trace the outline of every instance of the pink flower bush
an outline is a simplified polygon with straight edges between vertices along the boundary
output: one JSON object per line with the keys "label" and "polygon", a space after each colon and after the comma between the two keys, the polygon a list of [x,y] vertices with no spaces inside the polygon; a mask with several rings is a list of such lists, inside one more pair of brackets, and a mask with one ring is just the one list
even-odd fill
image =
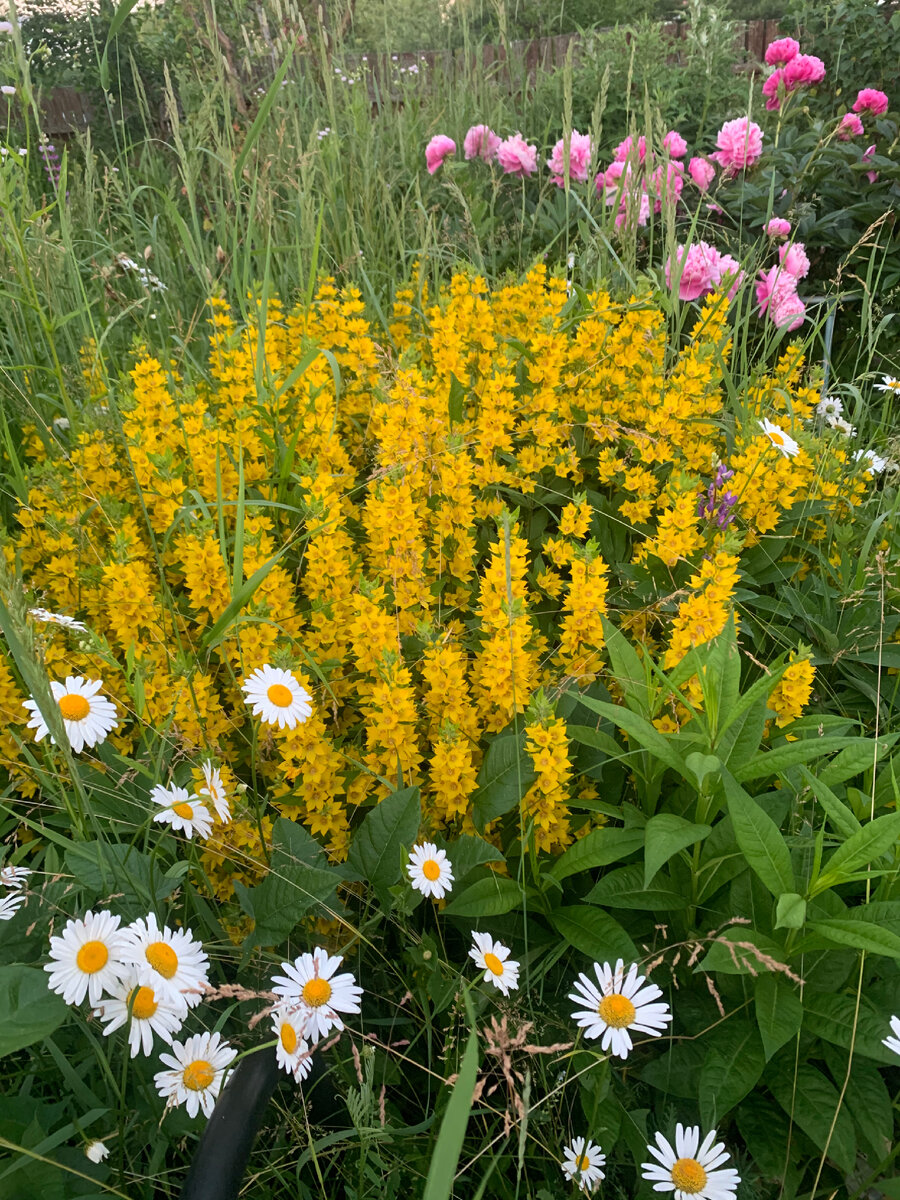
{"label": "pink flower bush", "polygon": [[694,183],[700,191],[706,192],[716,174],[714,165],[704,158],[692,157],[688,165],[688,171]]}
{"label": "pink flower bush", "polygon": [[[587,182],[592,150],[591,137],[573,130],[571,136],[569,148],[569,179],[578,182]],[[552,174],[553,182],[562,188],[565,184],[565,139],[560,138],[554,146],[551,157],[546,163]]]}
{"label": "pink flower bush", "polygon": [[876,89],[866,88],[860,90],[853,106],[853,113],[863,113],[868,112],[875,116],[882,115],[888,110],[889,102],[887,95]]}
{"label": "pink flower bush", "polygon": [[426,163],[429,174],[435,174],[448,156],[454,154],[456,150],[456,143],[449,137],[445,135],[437,135],[429,141],[425,151]]}
{"label": "pink flower bush", "polygon": [[717,136],[718,151],[709,156],[719,163],[725,173],[734,174],[741,170],[749,168],[757,162],[762,152],[763,133],[759,125],[745,117],[724,123]]}
{"label": "pink flower bush", "polygon": [[466,161],[478,158],[489,163],[496,159],[497,149],[501,142],[501,138],[486,125],[482,124],[470,127],[464,139],[464,153]]}
{"label": "pink flower bush", "polygon": [[826,70],[823,61],[815,56],[800,54],[790,60],[783,69],[783,80],[788,91],[792,91],[799,87],[807,87],[819,83],[825,78]]}
{"label": "pink flower bush", "polygon": [[528,145],[519,132],[499,143],[496,153],[498,162],[506,174],[524,177],[535,173],[537,162],[537,150],[535,145]]}
{"label": "pink flower bush", "polygon": [[671,158],[678,159],[682,158],[686,154],[687,148],[687,144],[684,138],[676,131],[672,130],[667,133],[663,140],[663,147],[667,151]]}
{"label": "pink flower bush", "polygon": [[769,220],[765,227],[765,232],[769,237],[776,238],[785,238],[791,233],[791,225],[789,221],[783,218],[774,217]]}
{"label": "pink flower bush", "polygon": [[800,51],[800,44],[790,36],[773,41],[765,50],[765,62],[771,66],[784,66],[798,55]]}
{"label": "pink flower bush", "polygon": [[847,141],[856,136],[861,136],[864,132],[864,128],[860,117],[854,113],[849,112],[843,115],[837,134],[839,140]]}
{"label": "pink flower bush", "polygon": [[695,300],[718,287],[726,279],[730,281],[728,295],[732,299],[745,276],[739,264],[731,255],[723,255],[713,246],[702,240],[687,247],[677,246],[674,265],[671,258],[666,261],[665,274],[667,285],[672,288],[672,276],[680,267],[679,298],[685,301]]}

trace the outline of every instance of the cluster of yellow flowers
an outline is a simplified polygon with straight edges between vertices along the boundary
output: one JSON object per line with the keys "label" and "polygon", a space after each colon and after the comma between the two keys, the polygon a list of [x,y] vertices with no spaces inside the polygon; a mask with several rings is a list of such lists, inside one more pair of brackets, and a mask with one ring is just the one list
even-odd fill
{"label": "cluster of yellow flowers", "polygon": [[[23,578],[29,603],[80,618],[88,633],[48,623],[34,633],[50,678],[101,675],[122,719],[110,742],[126,755],[163,738],[170,761],[202,751],[235,780],[252,778],[278,814],[303,822],[337,859],[346,855],[354,810],[402,786],[421,785],[428,827],[450,833],[471,829],[471,801],[487,738],[527,711],[540,688],[551,698],[565,678],[584,688],[604,671],[603,617],[609,604],[622,628],[672,666],[726,626],[741,568],[741,551],[772,529],[798,501],[818,503],[805,528],[810,540],[822,537],[827,510],[848,517],[866,489],[864,471],[833,438],[804,425],[818,399],[796,348],[744,391],[738,406],[726,402],[722,373],[730,352],[727,297],[709,296],[681,349],[668,346],[665,316],[649,295],[618,302],[600,291],[574,320],[564,281],[536,267],[523,282],[489,291],[483,279],[460,275],[418,313],[413,288],[400,294],[390,323],[391,346],[369,324],[359,292],[324,280],[309,308],[250,301],[251,319],[240,326],[222,300],[209,301],[209,366],[204,378],[184,378],[185,365],[144,354],[104,393],[92,347],[84,348],[84,421],[70,432],[30,431],[29,493],[2,552]],[[522,801],[538,849],[557,850],[577,832],[565,726],[550,712],[527,725],[527,749],[538,777]],[[202,856],[220,897],[262,872],[272,823],[238,802],[230,824],[217,824]],[[313,698],[312,716],[292,729],[254,729],[246,719],[239,680],[265,663],[289,668]],[[0,761],[25,796],[38,788],[25,746],[26,692],[0,649]],[[812,670],[801,660],[778,687],[779,724],[797,715],[808,697]],[[697,502],[727,462],[734,508],[723,523],[702,514]],[[789,458],[762,425],[765,418],[798,442]]]}

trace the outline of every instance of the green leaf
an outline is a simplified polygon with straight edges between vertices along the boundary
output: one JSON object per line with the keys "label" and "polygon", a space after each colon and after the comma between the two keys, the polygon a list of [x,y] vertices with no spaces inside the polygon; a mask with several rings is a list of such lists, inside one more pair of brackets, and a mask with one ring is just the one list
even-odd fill
{"label": "green leaf", "polygon": [[729,813],[737,842],[749,865],[773,896],[777,897],[786,892],[795,892],[795,885],[789,851],[778,828],[765,811],[736,782],[727,770],[723,775]]}
{"label": "green leaf", "polygon": [[471,1110],[478,1067],[478,1045],[476,1033],[472,1033],[469,1037],[458,1075],[446,1109],[432,1154],[422,1200],[450,1200]]}
{"label": "green leaf", "polygon": [[734,778],[739,782],[748,782],[769,777],[787,769],[856,744],[859,739],[851,737],[822,737],[806,739],[785,744],[768,751],[759,753],[751,762],[734,768]]}
{"label": "green leaf", "polygon": [[728,1037],[708,1050],[701,1070],[699,1083],[700,1117],[705,1127],[713,1128],[755,1087],[763,1073],[766,1061],[760,1037],[755,1026],[746,1021],[728,1023]]}
{"label": "green leaf", "polygon": [[631,710],[646,717],[651,716],[647,667],[630,642],[620,630],[607,618],[601,618],[604,634],[605,645],[609,656],[613,674],[623,693],[626,703]]}
{"label": "green leaf", "polygon": [[875,924],[856,920],[832,918],[810,922],[807,927],[809,931],[839,945],[845,945],[857,950],[864,950],[871,954],[882,955],[900,959],[900,936]]}
{"label": "green leaf", "polygon": [[708,755],[696,752],[687,755],[685,760],[686,764],[695,777],[698,788],[702,790],[704,781],[709,774],[715,776],[720,773],[723,765],[720,759],[714,755]]}
{"label": "green leaf", "polygon": [[896,846],[897,840],[900,835],[900,811],[881,816],[869,822],[850,837],[834,852],[811,889],[813,895],[846,881],[856,874],[860,869],[867,866]]}
{"label": "green leaf", "polygon": [[645,749],[662,764],[675,770],[678,774],[692,782],[693,777],[671,740],[657,730],[651,723],[629,709],[598,700],[585,695],[580,698],[580,703],[608,720],[627,734],[633,746]]}
{"label": "green leaf", "polygon": [[852,1121],[845,1108],[838,1109],[839,1093],[822,1073],[807,1063],[794,1064],[794,1058],[792,1054],[767,1075],[767,1083],[773,1095],[784,1111],[809,1138],[821,1154],[828,1142],[828,1157],[836,1163],[848,1175],[856,1165],[856,1139]]}
{"label": "green leaf", "polygon": [[370,883],[379,899],[383,902],[389,888],[400,880],[403,864],[403,851],[415,843],[421,821],[420,796],[418,786],[399,790],[376,804],[366,816],[353,838],[348,856],[348,865]]}
{"label": "green leaf", "polygon": [[669,813],[661,813],[650,818],[645,828],[645,858],[644,887],[648,886],[661,867],[674,855],[686,847],[704,839],[711,833],[711,827],[704,824],[694,824],[679,816]]}
{"label": "green leaf", "polygon": [[626,962],[637,961],[639,955],[630,937],[618,922],[603,910],[585,905],[576,905],[557,909],[551,914],[550,918],[557,931],[576,949],[598,962],[613,962],[618,958],[623,958]]}
{"label": "green leaf", "polygon": [[800,766],[801,775],[827,814],[835,831],[845,838],[850,838],[861,829],[860,823],[850,809],[818,778],[805,766]]}
{"label": "green leaf", "polygon": [[819,772],[819,778],[826,787],[833,787],[844,782],[873,767],[876,761],[884,758],[887,750],[895,743],[899,734],[882,735],[879,739],[856,738],[854,743],[842,751]]}
{"label": "green leaf", "polygon": [[584,837],[579,839],[560,856],[547,873],[559,882],[576,873],[623,860],[642,846],[644,842],[644,826],[634,826],[626,828],[604,826],[593,830]]}
{"label": "green leaf", "polygon": [[684,909],[689,905],[689,897],[676,890],[670,878],[664,876],[656,881],[654,886],[646,888],[643,882],[644,871],[640,864],[633,864],[605,874],[585,898],[586,902],[604,907],[655,911],[672,911]]}
{"label": "green leaf", "polygon": [[[860,997],[859,1009],[857,1014],[855,997],[844,993],[825,993],[807,990],[804,999],[804,1027],[809,1034],[820,1037],[825,1041],[848,1050],[853,1043],[855,1053],[885,1065],[897,1065],[897,1057],[881,1040],[891,1034],[890,1013],[882,1014],[864,996]],[[854,1040],[854,1023],[856,1028]]]}
{"label": "green leaf", "polygon": [[707,972],[712,971],[725,974],[748,974],[755,977],[770,969],[765,964],[766,958],[782,964],[785,956],[784,951],[776,942],[755,930],[742,927],[735,927],[724,931],[714,940],[709,950],[695,970]]}
{"label": "green leaf", "polygon": [[249,601],[282,555],[286,552],[284,546],[278,553],[259,567],[248,580],[244,582],[234,594],[223,612],[201,639],[201,651],[205,653],[219,645],[226,635],[234,619]]}
{"label": "green leaf", "polygon": [[478,880],[465,889],[449,903],[443,911],[445,916],[469,917],[495,916],[509,912],[521,905],[526,897],[518,881],[492,873],[488,877]]}
{"label": "green leaf", "polygon": [[755,982],[755,1014],[767,1062],[784,1045],[799,1032],[804,1014],[804,1006],[792,985],[778,975],[768,973],[759,975]]}
{"label": "green leaf", "polygon": [[567,723],[567,736],[572,740],[601,751],[609,758],[619,761],[624,755],[623,748],[608,733],[590,726]]}
{"label": "green leaf", "polygon": [[493,820],[516,807],[537,776],[530,758],[525,751],[525,734],[498,736],[489,746],[478,776],[478,788],[472,796],[472,813],[475,826],[480,832]]}
{"label": "green leaf", "polygon": [[181,883],[184,874],[176,866],[166,873],[142,851],[125,843],[110,843],[98,840],[71,844],[66,851],[66,865],[77,881],[98,896],[107,896],[114,892],[119,894],[121,907],[130,909],[150,907],[171,894]]}
{"label": "green leaf", "polygon": [[470,835],[463,835],[446,846],[446,852],[451,863],[454,877],[454,885],[458,886],[472,870],[481,865],[491,862],[504,862],[504,856],[495,846],[481,838]]}
{"label": "green leaf", "polygon": [[450,426],[462,424],[465,418],[465,388],[457,377],[451,373],[448,400],[448,413]]}
{"label": "green leaf", "polygon": [[796,893],[784,893],[778,899],[776,910],[776,917],[775,928],[799,929],[803,927],[806,917],[807,904],[805,899]]}
{"label": "green leaf", "polygon": [[24,966],[0,966],[0,1058],[29,1046],[47,1037],[63,1023],[70,1010],[61,997],[49,990],[47,974],[42,970]]}

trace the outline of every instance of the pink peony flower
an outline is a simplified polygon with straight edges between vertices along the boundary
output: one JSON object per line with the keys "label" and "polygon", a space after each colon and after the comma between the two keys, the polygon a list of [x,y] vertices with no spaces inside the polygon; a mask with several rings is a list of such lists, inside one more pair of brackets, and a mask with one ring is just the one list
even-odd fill
{"label": "pink peony flower", "polygon": [[464,139],[464,152],[466,161],[479,158],[488,163],[496,160],[496,153],[502,139],[486,125],[482,124],[470,127]]}
{"label": "pink peony flower", "polygon": [[777,111],[780,107],[779,85],[783,84],[784,74],[783,69],[777,69],[764,81],[762,89],[763,94],[766,98],[766,109],[770,111]]}
{"label": "pink peony flower", "polygon": [[501,142],[497,148],[497,159],[505,173],[522,177],[532,175],[536,169],[536,160],[537,150],[535,145],[528,145],[519,132]]}
{"label": "pink peony flower", "polygon": [[[592,148],[590,136],[581,134],[574,130],[571,135],[569,149],[569,178],[577,182],[586,182],[588,177]],[[565,186],[565,140],[561,137],[554,146],[551,157],[546,163],[552,174],[553,181],[560,187]]]}
{"label": "pink peony flower", "polygon": [[[620,230],[625,226],[633,221],[637,226],[645,226],[649,220],[650,204],[649,197],[646,191],[641,190],[638,194],[639,198],[635,212],[634,198],[635,192],[623,196],[614,222],[616,229]],[[611,196],[607,196],[607,203],[612,204],[615,199],[615,193]]]}
{"label": "pink peony flower", "polygon": [[665,274],[667,285],[672,288],[672,276],[675,268],[680,268],[680,275],[678,283],[680,300],[692,301],[714,288],[720,277],[719,266],[720,256],[714,247],[701,240],[687,247],[677,246],[674,269],[671,257],[666,261]]}
{"label": "pink peony flower", "polygon": [[[632,153],[634,146],[634,142],[630,134],[617,146],[614,152],[614,160],[620,162],[624,162]],[[638,139],[637,143],[639,162],[644,163],[646,155],[646,139],[642,134]]]}
{"label": "pink peony flower", "polygon": [[805,244],[798,242],[789,245],[785,244],[778,247],[779,261],[783,270],[798,280],[806,276],[810,267],[810,262],[805,250]]}
{"label": "pink peony flower", "polygon": [[688,169],[691,178],[700,191],[706,191],[715,176],[715,167],[708,160],[698,157],[692,157],[689,162]]}
{"label": "pink peony flower", "polygon": [[665,167],[661,165],[656,168],[651,176],[650,187],[656,197],[655,206],[655,212],[660,213],[663,200],[670,204],[675,204],[680,197],[684,186],[683,169],[682,165],[676,161],[670,161]]}
{"label": "pink peony flower", "polygon": [[777,327],[786,327],[792,331],[798,328],[803,322],[805,314],[805,307],[797,292],[797,278],[778,265],[772,267],[766,272],[762,272],[756,287],[756,293],[760,316],[768,315]]}
{"label": "pink peony flower", "polygon": [[860,136],[864,133],[864,129],[861,119],[855,113],[847,112],[843,117],[840,124],[837,135],[840,140],[847,141],[856,136]]}
{"label": "pink peony flower", "polygon": [[745,117],[735,119],[724,124],[717,135],[718,151],[709,156],[717,161],[726,173],[734,174],[755,164],[761,155],[763,134],[759,125]]}
{"label": "pink peony flower", "polygon": [[687,144],[684,138],[676,131],[672,130],[667,133],[663,140],[663,147],[667,151],[671,158],[678,159],[682,158],[685,154],[687,150]]}
{"label": "pink peony flower", "polygon": [[805,317],[805,304],[795,290],[786,290],[782,292],[778,292],[774,299],[770,315],[777,328],[786,328],[790,331],[795,331],[803,324]]}
{"label": "pink peony flower", "polygon": [[857,98],[853,106],[853,113],[860,113],[869,112],[874,116],[882,115],[888,110],[889,102],[887,95],[878,89],[866,88],[859,91]]}
{"label": "pink peony flower", "polygon": [[776,238],[786,238],[790,233],[791,229],[791,225],[789,221],[783,218],[772,217],[765,227],[765,232],[769,237]]}
{"label": "pink peony flower", "polygon": [[783,69],[783,77],[786,88],[791,91],[799,87],[805,87],[814,85],[824,79],[826,71],[823,61],[815,56],[800,54],[790,60]]}
{"label": "pink peony flower", "polygon": [[790,36],[773,41],[765,50],[765,62],[772,66],[784,66],[798,55],[800,50],[799,43]]}
{"label": "pink peony flower", "polygon": [[716,269],[717,278],[713,281],[716,287],[724,281],[730,281],[727,294],[729,301],[734,298],[745,277],[745,273],[739,262],[729,255],[718,254]]}
{"label": "pink peony flower", "polygon": [[430,140],[426,148],[425,153],[428,172],[433,175],[441,166],[446,157],[455,153],[456,149],[456,143],[446,135],[437,135]]}

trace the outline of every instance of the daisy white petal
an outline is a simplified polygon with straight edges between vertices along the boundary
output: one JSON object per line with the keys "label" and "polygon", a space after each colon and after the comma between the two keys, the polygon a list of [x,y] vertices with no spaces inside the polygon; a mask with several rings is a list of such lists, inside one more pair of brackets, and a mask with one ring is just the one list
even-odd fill
{"label": "daisy white petal", "polygon": [[843,412],[843,404],[839,397],[825,396],[818,403],[815,409],[816,413],[826,419],[837,418],[842,416]]}
{"label": "daisy white petal", "polygon": [[[102,680],[87,680],[81,677],[67,677],[64,683],[52,680],[50,684],[52,694],[59,707],[65,729],[73,752],[80,753],[85,747],[92,748],[105,740],[109,732],[118,725],[115,707],[100,691]],[[35,729],[35,741],[39,741],[49,734],[49,728],[33,697],[22,703],[32,714],[25,728]],[[55,740],[51,735],[51,742],[55,745]]]}
{"label": "daisy white petal", "polygon": [[794,457],[799,451],[799,444],[779,426],[774,424],[766,418],[760,424],[764,434],[782,455],[786,457]]}
{"label": "daisy white petal", "polygon": [[657,1161],[642,1164],[643,1178],[652,1183],[655,1191],[672,1191],[676,1200],[731,1200],[741,1179],[734,1169],[716,1170],[729,1157],[722,1143],[715,1144],[716,1130],[709,1132],[701,1143],[699,1126],[684,1127],[679,1123],[676,1127],[675,1149],[658,1131],[655,1136],[658,1148],[648,1144],[648,1149]]}
{"label": "daisy white petal", "polygon": [[451,863],[445,851],[439,850],[434,844],[426,842],[413,848],[409,855],[407,869],[413,888],[426,896],[441,899],[451,891],[454,878]]}
{"label": "daisy white petal", "polygon": [[221,1088],[225,1072],[238,1053],[216,1033],[202,1033],[189,1038],[183,1043],[173,1041],[170,1054],[162,1053],[159,1060],[170,1069],[156,1073],[154,1079],[159,1094],[167,1099],[168,1106],[185,1105],[189,1116],[194,1118],[201,1109],[207,1118],[211,1115]]}
{"label": "daisy white petal", "polygon": [[282,969],[286,975],[273,977],[273,991],[284,998],[284,1008],[297,1009],[306,1022],[306,1037],[314,1044],[326,1036],[332,1028],[343,1030],[344,1026],[340,1014],[355,1014],[361,1011],[359,1002],[364,990],[357,985],[351,973],[335,974],[343,959],[338,956],[329,956],[325,950],[318,947],[311,953],[303,953],[291,963],[283,962]]}
{"label": "daisy white petal", "polygon": [[154,1032],[166,1042],[171,1042],[172,1036],[180,1030],[186,1009],[178,1007],[160,990],[148,971],[132,971],[110,988],[111,995],[103,999],[93,1012],[104,1024],[104,1036],[127,1025],[131,1057],[136,1057],[141,1051],[146,1057],[152,1053]]}
{"label": "daisy white petal", "polygon": [[27,901],[27,896],[21,892],[12,892],[0,899],[0,921],[7,921],[12,919],[19,910]]}
{"label": "daisy white petal", "polygon": [[305,722],[312,713],[311,696],[290,671],[266,665],[253,672],[241,686],[253,714],[260,717],[265,723],[293,730],[297,724]]}
{"label": "daisy white petal", "polygon": [[212,832],[212,818],[207,808],[194,797],[190,796],[187,790],[173,784],[168,786],[155,785],[151,791],[151,799],[163,808],[152,817],[154,821],[169,824],[175,832],[183,832],[190,840],[196,834],[203,839],[209,838]]}
{"label": "daisy white petal", "polygon": [[231,821],[231,812],[226,790],[222,780],[220,771],[215,767],[211,761],[207,760],[202,765],[204,780],[204,786],[198,789],[198,797],[207,797],[214,808],[217,819],[224,824]]}
{"label": "daisy white petal", "polygon": [[890,1036],[883,1039],[883,1044],[900,1057],[900,1019],[896,1016],[891,1016],[890,1021],[891,1030],[894,1036]]}
{"label": "daisy white petal", "polygon": [[586,1192],[593,1191],[605,1177],[601,1168],[605,1165],[606,1157],[599,1145],[578,1136],[564,1150],[564,1160],[562,1164],[562,1170],[567,1180],[577,1182],[581,1190]]}
{"label": "daisy white petal", "polygon": [[25,887],[25,882],[29,876],[33,873],[29,868],[10,865],[0,868],[0,884],[12,890],[18,891]]}
{"label": "daisy white petal", "polygon": [[209,961],[201,943],[195,940],[190,929],[172,931],[167,926],[159,927],[155,914],[151,913],[145,918],[138,919],[124,930],[125,947],[122,953],[126,962],[147,974],[157,992],[168,999],[175,1008],[184,1012],[200,1003],[204,986],[208,984],[207,971]]}
{"label": "daisy white petal", "polygon": [[572,1015],[578,1026],[584,1030],[587,1039],[601,1038],[601,1049],[625,1059],[633,1047],[630,1030],[659,1036],[673,1017],[668,1004],[654,1002],[663,993],[653,984],[645,984],[645,978],[639,975],[637,965],[633,963],[625,974],[623,961],[619,960],[613,970],[608,963],[593,965],[599,988],[585,974],[580,974],[569,999],[581,1006]]}
{"label": "daisy white petal", "polygon": [[69,919],[61,935],[50,937],[50,962],[43,966],[49,974],[48,985],[50,990],[61,995],[67,1004],[80,1004],[86,995],[93,1006],[100,1001],[104,992],[113,989],[128,970],[123,960],[124,934],[120,927],[120,917],[106,912],[94,913],[88,910],[82,919]]}
{"label": "daisy white petal", "polygon": [[276,1055],[278,1065],[293,1077],[299,1084],[309,1073],[312,1066],[312,1049],[305,1039],[307,1024],[306,1014],[296,1009],[281,1009],[274,1012],[272,1022],[272,1031],[277,1038]]}
{"label": "daisy white petal", "polygon": [[484,981],[491,983],[507,997],[510,990],[517,990],[520,963],[509,959],[510,949],[498,942],[494,942],[489,934],[473,932],[474,947],[468,953],[479,968],[484,971]]}
{"label": "daisy white petal", "polygon": [[900,392],[900,380],[889,375],[883,375],[881,384],[874,385],[875,389],[884,392]]}
{"label": "daisy white petal", "polygon": [[80,622],[68,616],[54,613],[42,608],[29,609],[29,615],[33,617],[36,621],[43,623],[52,623],[70,629],[83,632],[87,632],[87,626]]}

